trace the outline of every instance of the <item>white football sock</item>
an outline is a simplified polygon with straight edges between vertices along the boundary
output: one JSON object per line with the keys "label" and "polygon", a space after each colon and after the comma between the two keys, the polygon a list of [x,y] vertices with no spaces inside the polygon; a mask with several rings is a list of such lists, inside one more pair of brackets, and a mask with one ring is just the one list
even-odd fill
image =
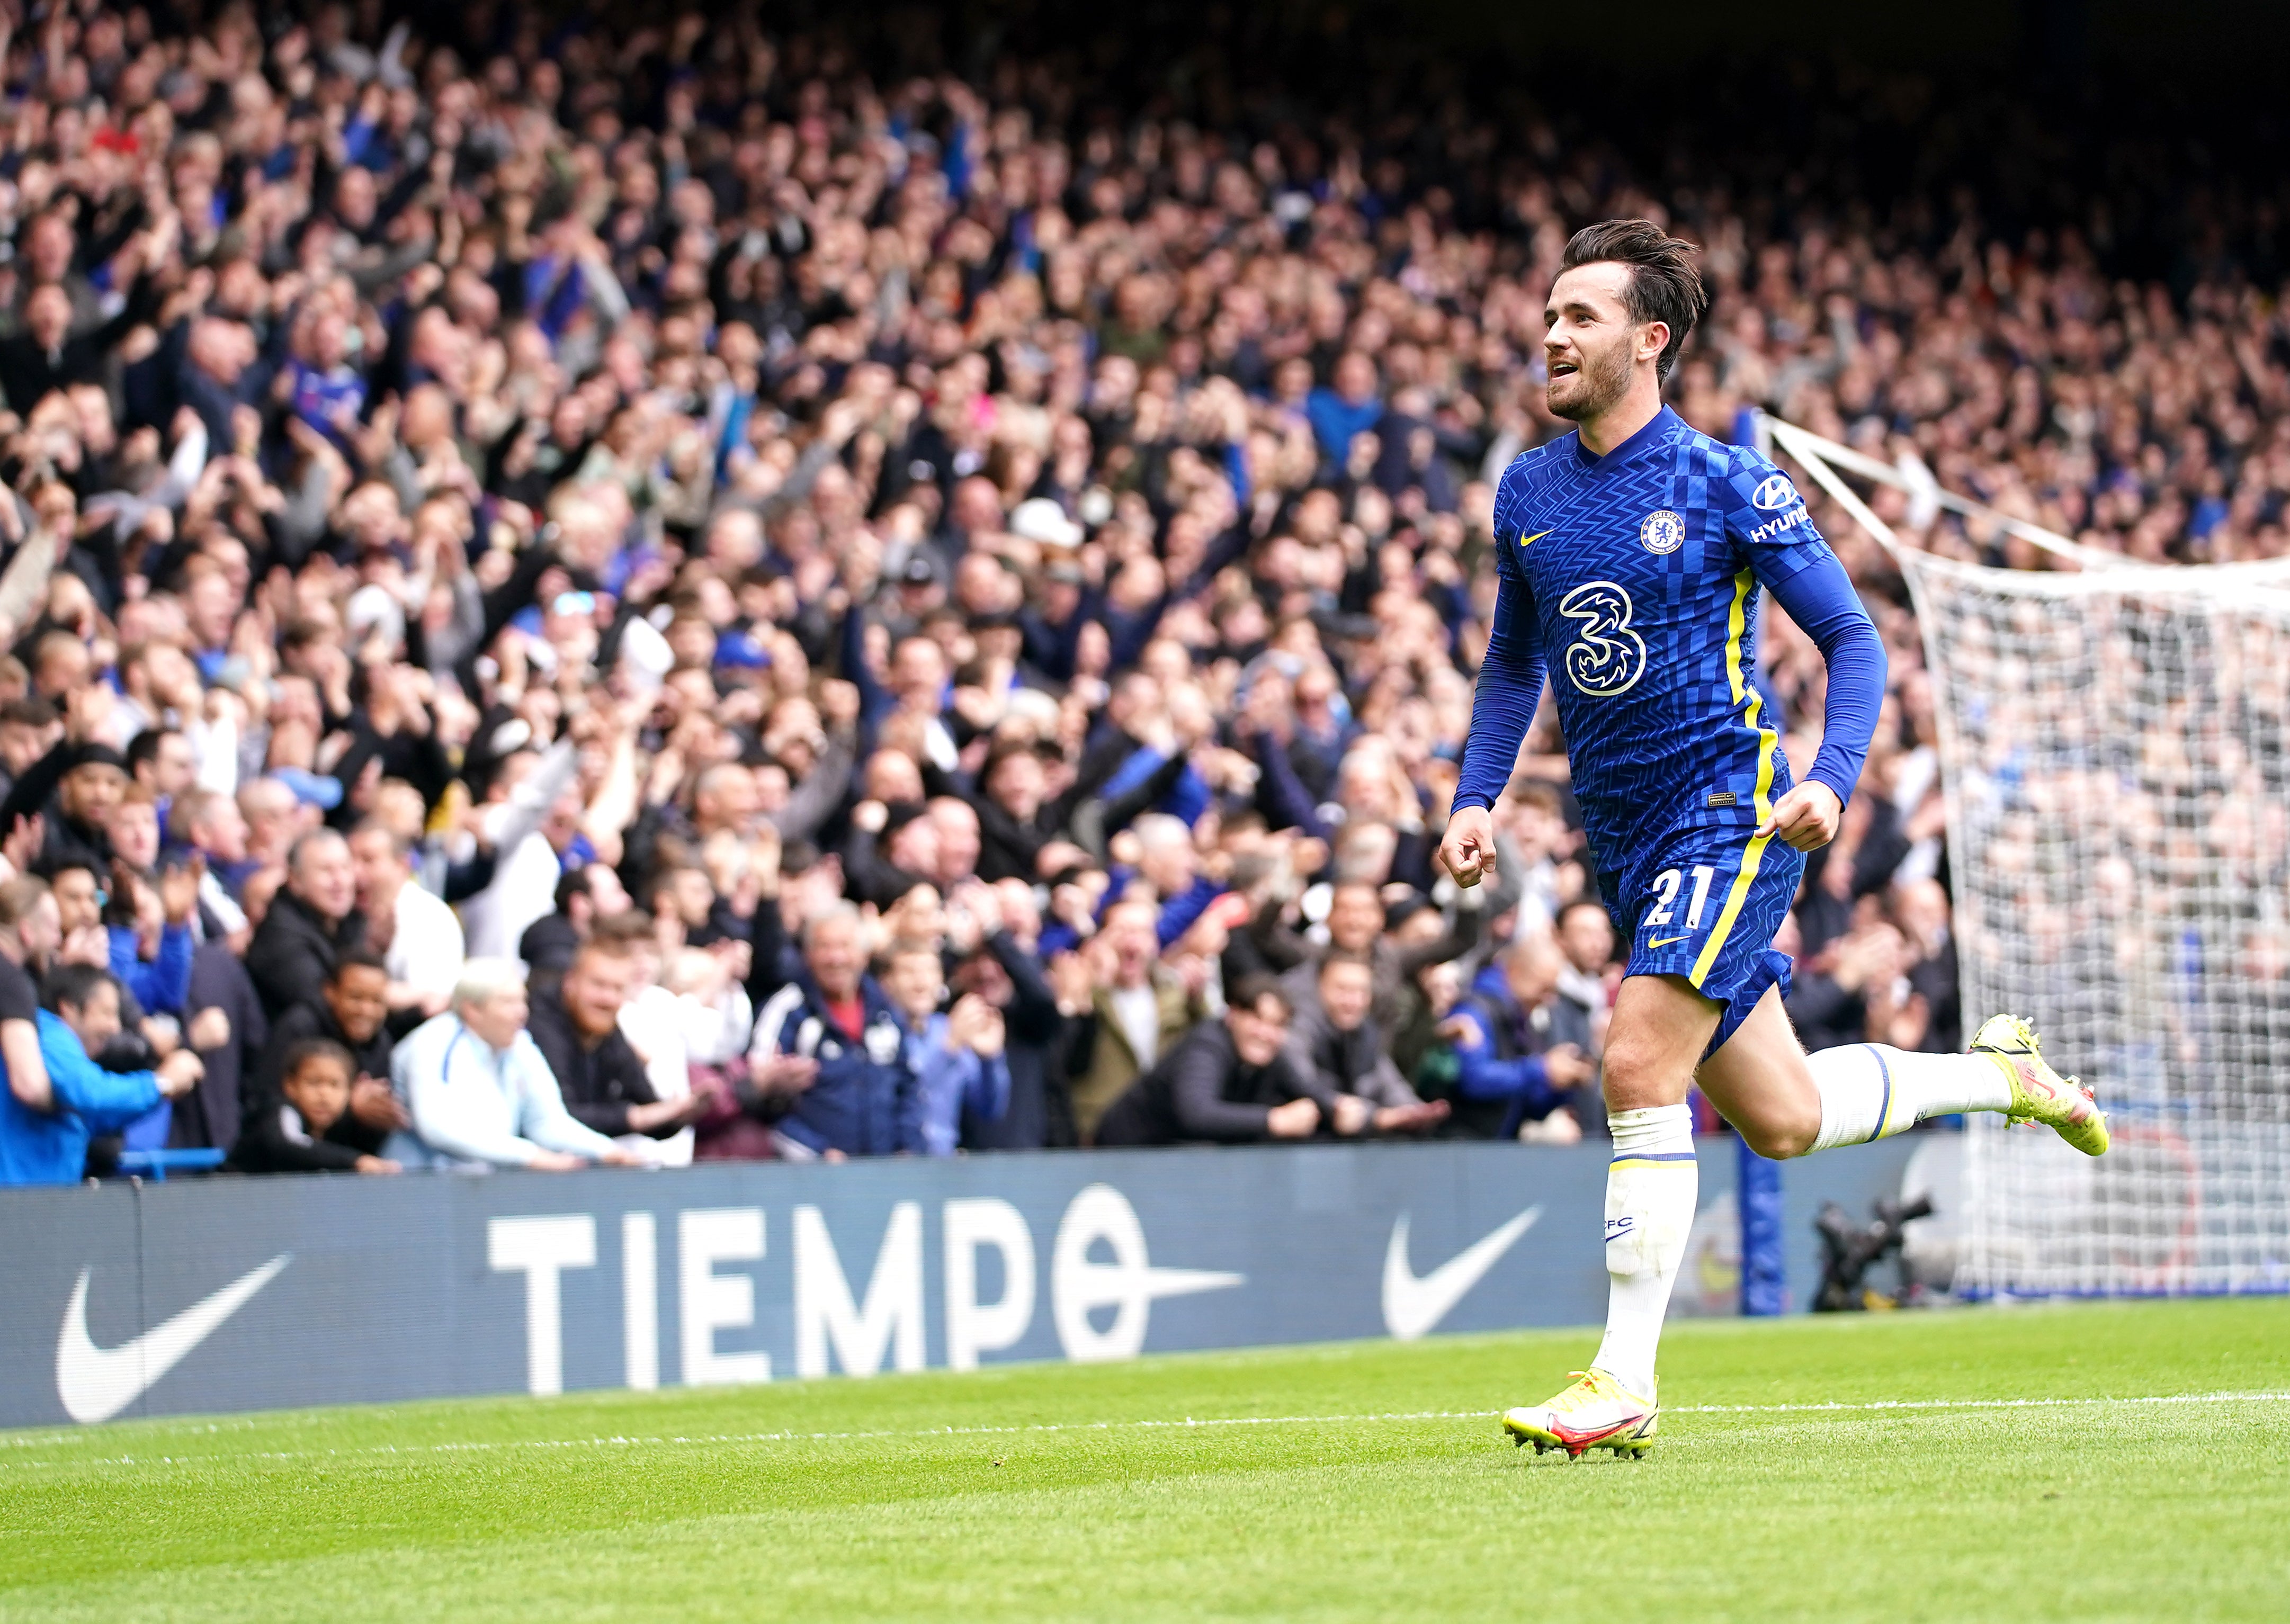
{"label": "white football sock", "polygon": [[1826,1049],[1806,1058],[1822,1099],[1822,1126],[1811,1150],[1868,1142],[1902,1132],[1925,1118],[1976,1110],[2008,1110],[2012,1101],[2011,1084],[2000,1062],[1986,1055],[1910,1052],[1886,1045],[1864,1044]]}
{"label": "white football sock", "polygon": [[1609,1115],[1613,1145],[1605,1205],[1605,1252],[1610,1277],[1609,1312],[1604,1340],[1593,1363],[1636,1396],[1653,1396],[1655,1359],[1662,1321],[1697,1209],[1698,1178],[1689,1106],[1682,1104]]}

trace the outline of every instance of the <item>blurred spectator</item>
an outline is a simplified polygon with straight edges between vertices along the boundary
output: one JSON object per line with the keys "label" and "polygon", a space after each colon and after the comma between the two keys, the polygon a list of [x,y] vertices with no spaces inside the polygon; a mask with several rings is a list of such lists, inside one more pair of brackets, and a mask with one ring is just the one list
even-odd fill
{"label": "blurred spectator", "polygon": [[120,987],[108,971],[85,964],[68,964],[50,972],[36,1023],[51,1100],[45,1109],[28,1109],[12,1087],[0,1093],[0,1184],[71,1184],[83,1178],[92,1136],[117,1131],[196,1084],[202,1068],[198,1059],[188,1050],[176,1050],[152,1070],[115,1072],[103,1069],[94,1059],[121,1034]]}
{"label": "blurred spectator", "polygon": [[35,977],[44,972],[62,940],[60,917],[48,884],[36,876],[22,876],[0,884],[0,1064],[5,1068],[9,1092],[18,1107],[36,1114],[50,1111],[54,1100],[41,1053],[38,1028],[39,995]]}
{"label": "blurred spectator", "polygon": [[904,1020],[908,1064],[915,1076],[919,1140],[924,1155],[951,1156],[957,1149],[965,1121],[981,1124],[996,1122],[1007,1111],[1011,1087],[1010,1072],[1004,1053],[1005,1029],[1002,1012],[973,992],[956,999],[947,1012],[939,1012],[949,993],[938,948],[925,941],[893,942],[887,953],[884,989]]}
{"label": "blurred spectator", "polygon": [[1547,933],[1520,936],[1479,974],[1468,993],[1455,1004],[1444,1029],[1454,1044],[1457,1064],[1455,1119],[1461,1131],[1477,1137],[1511,1138],[1526,1124],[1565,1115],[1569,1123],[1554,1124],[1562,1135],[1571,1123],[1579,1139],[1579,1120],[1564,1109],[1567,1093],[1596,1076],[1596,1067],[1581,1042],[1560,1041],[1559,1022],[1568,1012],[1557,993],[1564,956]]}
{"label": "blurred spectator", "polygon": [[568,1171],[596,1163],[628,1164],[635,1158],[627,1151],[569,1116],[550,1068],[526,1029],[528,1004],[522,975],[513,962],[474,957],[466,962],[447,1012],[424,1024],[395,1049],[391,1063],[394,1085],[407,1107],[412,1124],[389,1140],[388,1157],[405,1165],[520,1168],[534,1171]]}
{"label": "blurred spectator", "polygon": [[267,1112],[278,1098],[284,1056],[306,1042],[323,1040],[344,1050],[352,1061],[346,1106],[316,1132],[332,1141],[364,1154],[380,1155],[391,1135],[412,1124],[404,1101],[392,1086],[394,1046],[388,1026],[388,972],[376,955],[359,948],[339,954],[316,1000],[293,1006],[278,1018],[251,1080],[250,1109]]}
{"label": "blurred spectator", "polygon": [[532,1038],[556,1079],[565,1109],[575,1121],[609,1139],[638,1134],[662,1140],[678,1132],[699,1115],[706,1103],[685,1092],[663,1099],[656,1090],[645,1063],[621,1028],[621,1016],[630,996],[637,968],[631,956],[611,943],[591,940],[577,951],[556,990],[540,993],[531,999],[529,1027]]}
{"label": "blurred spectator", "polygon": [[1339,1132],[1357,1133],[1367,1125],[1372,1108],[1356,1096],[1340,1095],[1293,1069],[1284,1053],[1292,1012],[1285,992],[1269,977],[1253,976],[1237,984],[1223,1018],[1203,1020],[1116,1101],[1100,1125],[1096,1142],[1111,1147],[1164,1145],[1191,1141],[1245,1143],[1310,1138],[1325,1123]]}
{"label": "blurred spectator", "polygon": [[357,908],[366,923],[366,947],[381,954],[390,976],[389,1001],[393,1011],[410,1012],[413,1019],[426,1019],[444,1012],[464,957],[464,937],[458,918],[442,899],[413,883],[410,844],[380,821],[369,819],[348,838],[348,851],[356,872]]}
{"label": "blurred spectator", "polygon": [[381,1174],[401,1172],[398,1163],[329,1140],[327,1132],[348,1113],[355,1061],[342,1046],[320,1037],[297,1040],[283,1055],[277,1101],[253,1115],[226,1161],[226,1169],[249,1173],[336,1172]]}
{"label": "blurred spectator", "polygon": [[1205,1002],[1158,958],[1157,910],[1150,901],[1124,901],[1107,910],[1103,924],[1090,946],[1095,981],[1089,1012],[1077,1020],[1069,1039],[1069,1094],[1076,1130],[1084,1144],[1094,1142],[1098,1122],[1118,1098],[1207,1013]]}
{"label": "blurred spectator", "polygon": [[838,904],[807,920],[802,932],[803,969],[783,986],[775,988],[758,1010],[750,1060],[759,1069],[787,1055],[815,1063],[816,1070],[775,1129],[778,1154],[792,1159],[835,1159],[924,1151],[918,1080],[907,1058],[904,1022],[878,982],[866,972],[859,911]]}
{"label": "blurred spectator", "polygon": [[366,920],[356,906],[357,876],[348,844],[339,832],[318,828],[297,837],[286,853],[286,883],[272,900],[249,946],[246,964],[267,1012],[274,1021],[294,1005],[316,1001],[338,952],[364,943]]}
{"label": "blurred spectator", "polygon": [[1378,1132],[1413,1132],[1436,1127],[1451,1115],[1447,1101],[1423,1102],[1398,1071],[1370,1010],[1373,994],[1373,968],[1366,955],[1338,949],[1325,955],[1317,967],[1316,995],[1311,1003],[1294,1009],[1285,1053],[1291,1069],[1327,1093],[1357,1097],[1373,1108],[1369,1124]]}

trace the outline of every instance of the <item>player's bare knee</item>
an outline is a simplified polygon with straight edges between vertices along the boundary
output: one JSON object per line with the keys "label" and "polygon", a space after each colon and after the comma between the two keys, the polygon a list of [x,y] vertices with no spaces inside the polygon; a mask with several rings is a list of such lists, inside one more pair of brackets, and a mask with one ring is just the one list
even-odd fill
{"label": "player's bare knee", "polygon": [[1773,1114],[1736,1126],[1742,1138],[1758,1155],[1770,1160],[1787,1160],[1809,1153],[1818,1138],[1821,1124],[1817,1108],[1809,1117],[1796,1112]]}
{"label": "player's bare knee", "polygon": [[1625,1041],[1611,1044],[1603,1059],[1603,1090],[1608,1110],[1616,1113],[1675,1104],[1684,1098],[1685,1080],[1675,1075],[1675,1067],[1652,1046]]}

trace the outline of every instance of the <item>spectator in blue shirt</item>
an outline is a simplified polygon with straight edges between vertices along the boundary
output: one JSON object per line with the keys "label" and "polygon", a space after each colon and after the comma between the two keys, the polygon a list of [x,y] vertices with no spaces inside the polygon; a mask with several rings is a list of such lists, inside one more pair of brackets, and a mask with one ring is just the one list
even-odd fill
{"label": "spectator in blue shirt", "polygon": [[1365,354],[1349,349],[1340,357],[1333,370],[1333,387],[1315,388],[1307,398],[1304,411],[1320,451],[1323,465],[1344,465],[1356,436],[1374,430],[1386,412],[1374,364]]}
{"label": "spectator in blue shirt", "polygon": [[1567,1091],[1596,1076],[1596,1065],[1577,1044],[1553,1041],[1550,1009],[1565,960],[1546,932],[1518,937],[1480,975],[1442,1028],[1454,1042],[1458,1068],[1455,1121],[1462,1131],[1474,1136],[1511,1138],[1526,1121],[1545,1119],[1564,1104]]}
{"label": "spectator in blue shirt", "polygon": [[11,1091],[0,1090],[0,1185],[70,1184],[83,1177],[89,1140],[98,1133],[116,1132],[158,1104],[188,1092],[203,1076],[204,1065],[191,1050],[176,1050],[155,1071],[107,1073],[91,1058],[120,1033],[120,986],[108,972],[91,965],[68,963],[50,972],[36,1024],[52,1096],[48,1112],[28,1110]]}
{"label": "spectator in blue shirt", "polygon": [[985,1124],[999,1121],[1008,1107],[1012,1085],[1005,1052],[1005,1030],[1002,1012],[973,993],[957,1000],[948,1012],[938,1010],[948,990],[938,948],[925,940],[893,944],[883,980],[884,991],[906,1020],[907,1060],[916,1077],[921,1148],[925,1155],[950,1156],[957,1150],[965,1117]]}

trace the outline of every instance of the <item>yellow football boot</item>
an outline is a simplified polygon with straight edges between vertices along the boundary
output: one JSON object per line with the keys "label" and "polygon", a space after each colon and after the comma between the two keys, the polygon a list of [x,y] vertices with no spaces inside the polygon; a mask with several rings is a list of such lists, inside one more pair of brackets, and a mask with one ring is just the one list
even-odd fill
{"label": "yellow football boot", "polygon": [[1573,1372],[1574,1382],[1542,1405],[1515,1407],[1502,1416],[1502,1428],[1517,1446],[1533,1443],[1538,1454],[1554,1447],[1578,1460],[1589,1449],[1609,1448],[1621,1460],[1640,1460],[1655,1441],[1659,1406],[1652,1396],[1642,1398],[1629,1393],[1605,1371]]}
{"label": "yellow football boot", "polygon": [[2094,1157],[2105,1154],[2110,1141],[2105,1116],[2096,1105],[2094,1094],[2071,1076],[2063,1078],[2042,1058],[2036,1034],[2022,1018],[2000,1013],[1983,1022],[1973,1039],[1970,1052],[1993,1059],[2010,1077],[2013,1100],[2008,1114],[2011,1122],[2035,1121],[2053,1128],[2070,1146]]}

